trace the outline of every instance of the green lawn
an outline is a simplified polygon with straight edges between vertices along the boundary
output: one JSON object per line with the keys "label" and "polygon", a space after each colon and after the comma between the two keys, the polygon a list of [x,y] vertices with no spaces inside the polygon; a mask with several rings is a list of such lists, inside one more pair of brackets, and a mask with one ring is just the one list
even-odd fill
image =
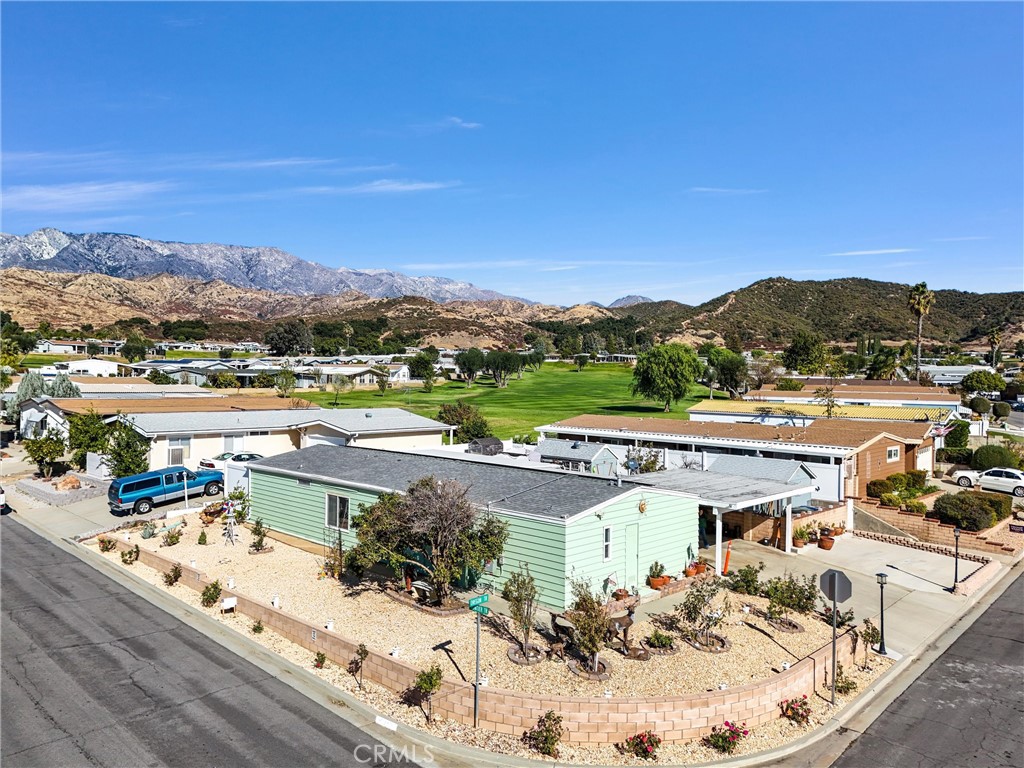
{"label": "green lawn", "polygon": [[176,350],[168,350],[166,353],[166,359],[212,359],[219,358],[219,352],[215,351],[198,351]]}
{"label": "green lawn", "polygon": [[[517,434],[533,434],[534,427],[581,414],[595,414],[650,417],[687,418],[685,409],[707,396],[708,389],[701,386],[694,387],[692,397],[674,405],[671,413],[664,413],[662,404],[633,398],[628,394],[633,369],[617,365],[593,365],[578,373],[571,365],[547,363],[536,373],[525,372],[522,380],[513,378],[506,389],[499,389],[488,379],[468,389],[463,382],[438,383],[430,394],[424,393],[417,385],[404,391],[399,388],[390,390],[383,396],[376,390],[363,390],[347,393],[338,398],[338,407],[399,407],[435,419],[440,404],[466,398],[479,408],[497,437],[509,438]],[[326,406],[334,404],[334,394],[300,390],[300,396]]]}
{"label": "green lawn", "polygon": [[85,355],[44,354],[43,354],[30,353],[21,358],[19,365],[30,368],[36,368],[51,365],[57,362],[64,362],[85,359]]}

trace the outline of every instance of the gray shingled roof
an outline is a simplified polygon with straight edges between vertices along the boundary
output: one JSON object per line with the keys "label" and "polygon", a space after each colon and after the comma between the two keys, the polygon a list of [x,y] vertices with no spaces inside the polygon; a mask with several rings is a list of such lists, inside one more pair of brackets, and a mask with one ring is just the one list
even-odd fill
{"label": "gray shingled roof", "polygon": [[318,445],[252,462],[247,465],[252,473],[262,471],[322,479],[342,483],[347,482],[403,492],[414,482],[426,476],[454,479],[469,488],[469,497],[476,505],[485,506],[490,502],[493,510],[502,510],[555,519],[568,518],[634,490],[634,485],[624,482],[621,487],[604,478],[466,461],[456,458],[447,458],[346,446]]}
{"label": "gray shingled roof", "polygon": [[798,461],[751,456],[731,455],[720,455],[710,464],[710,468],[713,472],[752,478],[768,479],[776,482],[806,484],[815,477],[812,470]]}
{"label": "gray shingled roof", "polygon": [[215,433],[236,430],[253,430],[282,429],[322,422],[348,434],[364,434],[405,431],[442,431],[450,429],[448,425],[396,408],[364,409],[290,409],[258,411],[133,414],[131,418],[137,428],[147,434],[196,433]]}
{"label": "gray shingled roof", "polygon": [[606,448],[605,444],[597,442],[587,442],[576,440],[549,438],[541,441],[538,445],[541,457],[560,460],[592,461],[600,452]]}

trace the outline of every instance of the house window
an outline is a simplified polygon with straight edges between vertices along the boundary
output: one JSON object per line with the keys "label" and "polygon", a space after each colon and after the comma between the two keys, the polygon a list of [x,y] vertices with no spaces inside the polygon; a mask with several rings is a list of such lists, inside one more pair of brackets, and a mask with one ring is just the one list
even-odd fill
{"label": "house window", "polygon": [[346,497],[330,494],[326,494],[326,510],[325,527],[340,530],[350,530],[349,511],[349,501]]}
{"label": "house window", "polygon": [[248,432],[248,435],[253,437],[258,436],[268,436],[270,433],[266,429],[262,431],[252,431]]}
{"label": "house window", "polygon": [[612,556],[612,527],[608,526],[603,528],[603,557],[604,561],[609,561]]}
{"label": "house window", "polygon": [[296,481],[298,487],[310,487],[310,480],[306,479],[298,478]]}
{"label": "house window", "polygon": [[897,446],[887,447],[886,458],[887,462],[892,462],[900,460],[900,448]]}
{"label": "house window", "polygon": [[224,436],[224,452],[240,452],[243,448],[243,435],[233,435],[229,434]]}
{"label": "house window", "polygon": [[190,457],[190,447],[191,437],[172,437],[168,439],[168,465],[175,465],[182,464],[184,460]]}

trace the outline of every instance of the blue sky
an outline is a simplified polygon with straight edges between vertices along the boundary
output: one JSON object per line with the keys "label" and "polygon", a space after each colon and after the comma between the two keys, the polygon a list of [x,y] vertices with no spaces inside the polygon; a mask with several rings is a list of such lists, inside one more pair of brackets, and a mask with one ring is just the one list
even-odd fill
{"label": "blue sky", "polygon": [[158,239],[274,246],[327,265],[441,275],[549,303],[607,302],[630,293],[697,303],[771,275],[810,279],[856,276],[978,291],[1024,290],[1024,150],[1022,4],[370,4],[4,3],[2,7],[3,232],[22,234],[46,225],[73,231],[117,231]]}

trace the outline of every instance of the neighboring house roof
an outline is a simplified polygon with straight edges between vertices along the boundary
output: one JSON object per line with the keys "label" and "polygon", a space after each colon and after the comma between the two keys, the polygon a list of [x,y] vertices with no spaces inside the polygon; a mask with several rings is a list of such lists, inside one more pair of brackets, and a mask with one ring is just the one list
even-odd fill
{"label": "neighboring house roof", "polygon": [[488,446],[495,446],[504,447],[504,443],[501,439],[494,437],[482,437],[476,438],[470,441],[469,445]]}
{"label": "neighboring house roof", "polygon": [[740,455],[717,455],[711,465],[711,471],[718,473],[753,478],[760,478],[788,484],[815,479],[816,475],[802,462],[790,460]]}
{"label": "neighboring house roof", "polygon": [[[282,410],[280,402],[277,398],[196,396],[197,397],[177,397],[123,399],[115,398],[70,398],[49,400],[53,405],[62,411],[70,413],[84,413],[92,410],[105,415],[113,415],[119,412],[125,414],[163,414],[208,413],[222,411]],[[315,406],[310,407],[314,410],[320,410]],[[307,412],[311,409],[299,409]]]}
{"label": "neighboring house roof", "polygon": [[365,435],[387,433],[434,431],[440,432],[451,430],[451,426],[396,408],[368,409],[314,409],[245,410],[225,412],[219,408],[218,412],[158,413],[139,413],[131,418],[137,429],[147,435],[168,434],[218,433],[239,430],[281,430],[321,424],[348,435]]}
{"label": "neighboring house roof", "polygon": [[805,426],[787,426],[744,423],[698,421],[673,418],[652,418],[596,415],[582,415],[536,428],[540,431],[577,430],[626,437],[632,436],[642,441],[649,435],[662,439],[709,438],[775,444],[790,444],[834,448],[857,449],[883,435],[889,435],[904,442],[917,443],[926,439],[932,425],[924,422],[879,422],[832,419],[819,419]]}
{"label": "neighboring house roof", "polygon": [[[960,396],[947,392],[940,388],[917,388],[903,387],[891,389],[836,385],[833,389],[833,395],[838,399],[855,400],[893,400],[901,402],[948,402],[957,406],[960,402]],[[762,389],[749,391],[743,398],[746,400],[788,398],[812,400],[816,398],[815,388],[793,391],[785,391],[767,387]]]}
{"label": "neighboring house roof", "polygon": [[[826,408],[823,404],[809,403],[785,403],[761,402],[745,400],[705,400],[687,409],[689,414],[737,414],[753,416],[788,416],[822,418],[827,418]],[[886,406],[836,405],[832,418],[848,420],[910,421],[944,422],[949,416],[954,406]]]}
{"label": "neighboring house roof", "polygon": [[[69,376],[70,380],[82,389],[84,385],[97,385],[103,388],[114,387],[125,387],[129,385],[153,385],[150,381],[143,377],[112,377],[75,375],[73,374]],[[5,392],[15,392],[22,377],[19,375],[12,377],[12,384],[3,391]]]}
{"label": "neighboring house roof", "polygon": [[603,451],[607,450],[607,446],[598,442],[589,442],[552,438],[540,441],[537,448],[542,458],[549,459],[577,461],[591,461]]}
{"label": "neighboring house roof", "polygon": [[[925,387],[916,381],[910,380],[876,380],[856,378],[848,378],[835,380],[823,377],[808,377],[790,376],[789,378],[801,382],[807,387],[829,386],[834,384],[836,388],[845,387],[851,387],[875,391],[882,390],[890,390],[898,388],[914,390],[934,390],[934,388]],[[761,389],[768,390],[777,390],[777,384],[765,384]]]}
{"label": "neighboring house roof", "polygon": [[679,468],[630,477],[631,482],[647,484],[660,489],[675,491],[699,496],[701,501],[715,506],[739,509],[766,502],[815,491],[815,483],[811,480],[794,484],[769,479],[739,476],[715,471],[714,465],[711,471]]}
{"label": "neighboring house roof", "polygon": [[248,463],[251,472],[265,472],[320,479],[334,483],[368,487],[375,490],[404,492],[413,482],[428,476],[453,479],[467,487],[470,500],[480,507],[491,506],[491,510],[515,513],[561,521],[637,490],[637,486],[629,483],[617,486],[606,478],[466,461],[456,458],[446,458],[346,446],[317,445]]}

